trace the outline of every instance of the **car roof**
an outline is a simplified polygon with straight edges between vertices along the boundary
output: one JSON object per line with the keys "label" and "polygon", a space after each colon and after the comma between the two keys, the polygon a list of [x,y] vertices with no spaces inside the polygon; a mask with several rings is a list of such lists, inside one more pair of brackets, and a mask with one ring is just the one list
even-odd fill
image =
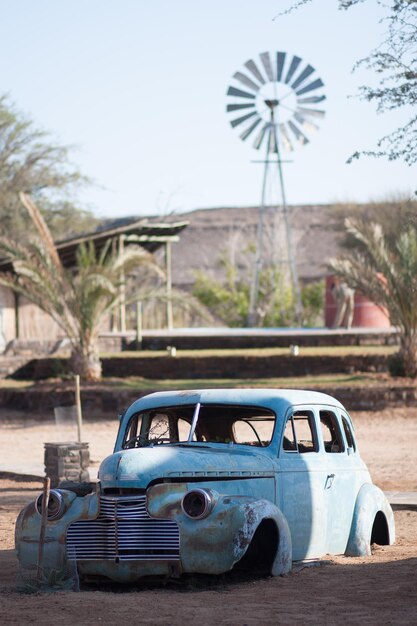
{"label": "car roof", "polygon": [[136,411],[159,406],[170,406],[174,405],[203,403],[220,404],[234,404],[270,406],[285,411],[289,406],[318,404],[336,407],[344,409],[343,405],[333,397],[327,394],[315,391],[292,389],[240,389],[209,389],[156,392],[145,396],[133,403],[129,410],[129,414]]}

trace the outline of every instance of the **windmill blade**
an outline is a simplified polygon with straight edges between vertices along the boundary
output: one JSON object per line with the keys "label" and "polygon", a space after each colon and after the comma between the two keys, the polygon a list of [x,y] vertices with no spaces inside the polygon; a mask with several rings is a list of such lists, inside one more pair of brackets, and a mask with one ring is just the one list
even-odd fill
{"label": "windmill blade", "polygon": [[229,112],[255,107],[255,103],[245,103],[243,104],[231,104],[227,105],[226,111]]}
{"label": "windmill blade", "polygon": [[282,52],[277,52],[277,70],[276,79],[279,83],[282,79],[283,71],[286,55],[286,53]]}
{"label": "windmill blade", "polygon": [[239,125],[248,119],[256,115],[257,116],[259,117],[257,112],[255,111],[252,112],[241,117],[235,119],[230,122],[232,127],[235,127]]}
{"label": "windmill blade", "polygon": [[253,144],[254,148],[259,150],[263,141],[264,138],[267,131],[270,127],[270,123],[265,123],[264,125],[259,132]]}
{"label": "windmill blade", "polygon": [[302,115],[307,116],[319,118],[323,118],[325,116],[325,112],[324,110],[314,109],[310,109],[303,107],[298,107],[296,112]]}
{"label": "windmill blade", "polygon": [[324,86],[324,84],[321,79],[316,79],[316,80],[306,86],[306,87],[302,88],[295,92],[297,96],[301,95],[308,92],[318,88]]}
{"label": "windmill blade", "polygon": [[315,103],[319,103],[325,100],[327,96],[323,95],[320,95],[322,96],[312,96],[310,97],[297,99],[297,102],[303,104]]}
{"label": "windmill blade", "polygon": [[228,89],[227,95],[228,95],[247,98],[252,99],[256,99],[255,95],[238,89],[232,86]]}
{"label": "windmill blade", "polygon": [[322,89],[324,83],[317,75],[315,68],[298,56],[281,51],[261,52],[255,59],[248,59],[242,68],[235,72],[233,76],[234,80],[227,90],[228,102],[226,108],[231,126],[237,127],[240,138],[245,142],[250,136],[253,147],[258,150],[262,147],[268,153],[279,153],[280,147],[286,152],[290,152],[297,147],[297,143],[304,145],[308,143],[312,132],[318,129],[321,120],[325,115],[325,111],[318,105],[326,99]]}
{"label": "windmill blade", "polygon": [[284,152],[289,152],[293,151],[293,146],[288,133],[285,122],[281,124],[279,124],[279,130],[281,135],[281,139]]}
{"label": "windmill blade", "polygon": [[271,82],[275,80],[272,68],[269,52],[265,52],[260,54],[260,57],[265,69],[266,74],[268,78]]}
{"label": "windmill blade", "polygon": [[300,57],[294,56],[291,61],[290,67],[288,71],[285,79],[285,83],[288,84],[290,81],[295,72],[299,65],[302,60]]}
{"label": "windmill blade", "polygon": [[252,80],[242,73],[240,72],[236,72],[233,76],[234,78],[243,84],[250,89],[252,89],[256,92],[260,91],[259,90],[259,86],[252,81]]}
{"label": "windmill blade", "polygon": [[266,82],[258,68],[253,60],[248,60],[244,65],[252,74],[262,85]]}
{"label": "windmill blade", "polygon": [[311,131],[316,131],[320,128],[317,125],[312,122],[308,120],[303,116],[298,113],[295,113],[294,118],[299,124],[306,132]]}
{"label": "windmill blade", "polygon": [[316,70],[310,65],[307,65],[306,67],[290,86],[295,90]]}
{"label": "windmill blade", "polygon": [[252,124],[244,131],[240,134],[240,138],[244,141],[246,140],[259,124],[263,120],[259,117],[257,118],[253,124]]}
{"label": "windmill blade", "polygon": [[309,141],[308,139],[294,123],[290,120],[289,119],[288,124],[288,125],[291,130],[301,145],[306,145]]}

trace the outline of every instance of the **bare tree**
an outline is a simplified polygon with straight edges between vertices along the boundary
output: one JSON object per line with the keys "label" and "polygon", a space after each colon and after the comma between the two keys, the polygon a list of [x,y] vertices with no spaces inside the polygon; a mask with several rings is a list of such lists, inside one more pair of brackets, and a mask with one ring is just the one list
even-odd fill
{"label": "bare tree", "polygon": [[20,239],[25,238],[32,231],[32,225],[20,202],[18,195],[21,190],[31,195],[39,207],[55,238],[67,237],[73,233],[91,229],[96,225],[97,221],[92,214],[77,207],[73,200],[76,190],[88,181],[70,161],[70,148],[56,144],[50,134],[36,127],[32,120],[19,111],[7,96],[0,96],[0,216],[2,232]]}
{"label": "bare tree", "polygon": [[[360,95],[363,99],[375,103],[379,113],[395,109],[403,108],[410,111],[410,116],[407,122],[380,139],[375,149],[356,152],[350,157],[350,161],[362,155],[384,157],[393,160],[401,159],[410,166],[417,162],[417,116],[413,107],[417,101],[417,56],[416,52],[417,32],[417,0],[372,0],[386,10],[386,14],[382,21],[387,26],[385,34],[379,45],[356,63],[355,68],[364,67],[372,71],[377,77],[376,86],[366,84],[359,89]],[[339,8],[344,10],[349,9],[362,2],[370,2],[371,0],[338,0]],[[285,14],[314,0],[297,0]]]}

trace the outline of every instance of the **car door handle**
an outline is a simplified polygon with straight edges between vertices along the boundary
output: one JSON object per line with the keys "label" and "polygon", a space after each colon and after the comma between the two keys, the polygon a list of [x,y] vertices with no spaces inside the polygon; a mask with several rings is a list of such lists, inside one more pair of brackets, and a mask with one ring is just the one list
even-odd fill
{"label": "car door handle", "polygon": [[326,490],[331,488],[335,477],[335,474],[329,474],[326,479],[325,488]]}

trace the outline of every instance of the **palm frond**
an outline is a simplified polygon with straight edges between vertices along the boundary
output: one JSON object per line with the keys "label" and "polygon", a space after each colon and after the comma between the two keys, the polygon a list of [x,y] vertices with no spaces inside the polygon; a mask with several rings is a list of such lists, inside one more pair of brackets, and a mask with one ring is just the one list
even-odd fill
{"label": "palm frond", "polygon": [[[80,360],[97,356],[97,338],[103,318],[123,300],[128,302],[131,293],[131,300],[156,299],[166,299],[166,291],[157,283],[165,276],[152,255],[138,245],[129,245],[119,254],[109,242],[98,253],[92,241],[79,246],[76,253],[76,268],[66,270],[57,260],[57,253],[52,241],[48,237],[47,227],[43,228],[35,209],[33,214],[42,237],[42,241],[34,240],[24,246],[0,236],[0,255],[10,262],[16,274],[0,275],[0,283],[21,294],[51,316],[70,339],[74,355]],[[171,298],[182,305],[202,309],[196,300],[174,292]],[[23,197],[29,211],[33,209],[31,201]]]}
{"label": "palm frond", "polygon": [[42,215],[37,207],[31,199],[29,195],[20,191],[19,196],[20,200],[27,210],[33,222],[37,229],[42,240],[45,244],[48,250],[48,252],[55,266],[57,271],[61,272],[63,268],[50,231],[44,220]]}
{"label": "palm frond", "polygon": [[417,230],[411,225],[395,240],[386,236],[383,231],[381,225],[351,219],[346,221],[346,227],[350,235],[357,241],[357,247],[340,257],[329,261],[329,268],[344,279],[351,287],[361,292],[378,305],[388,310],[392,322],[398,325],[407,333],[417,332]]}
{"label": "palm frond", "polygon": [[112,268],[114,272],[118,273],[122,272],[126,275],[132,271],[144,268],[151,271],[157,276],[164,277],[165,274],[155,261],[153,255],[140,246],[136,245],[131,245],[124,250],[123,252],[112,259]]}

